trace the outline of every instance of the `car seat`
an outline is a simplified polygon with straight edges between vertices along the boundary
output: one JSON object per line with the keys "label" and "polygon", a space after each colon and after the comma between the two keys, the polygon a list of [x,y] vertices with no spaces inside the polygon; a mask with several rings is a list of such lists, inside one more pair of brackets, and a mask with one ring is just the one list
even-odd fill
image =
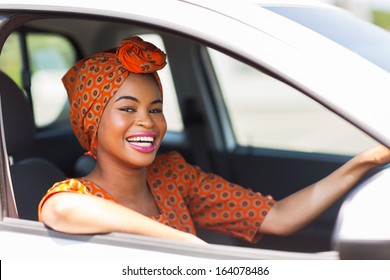
{"label": "car seat", "polygon": [[35,125],[31,108],[24,92],[16,85],[12,79],[0,71],[0,93],[3,122],[7,151],[10,161],[10,171],[15,199],[18,212],[19,218],[33,220],[37,220],[37,212],[39,201],[51,186],[56,182],[65,179],[66,175],[55,165],[46,159],[28,156],[28,150],[32,148],[35,136]]}

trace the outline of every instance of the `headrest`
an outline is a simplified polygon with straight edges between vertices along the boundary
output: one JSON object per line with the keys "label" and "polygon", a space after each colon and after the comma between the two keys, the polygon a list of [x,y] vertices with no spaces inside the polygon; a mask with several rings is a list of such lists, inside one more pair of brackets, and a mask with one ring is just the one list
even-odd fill
{"label": "headrest", "polygon": [[31,109],[26,96],[22,90],[16,85],[14,81],[5,74],[0,71],[0,96],[4,127],[8,156],[16,155],[33,144],[35,131],[35,126]]}

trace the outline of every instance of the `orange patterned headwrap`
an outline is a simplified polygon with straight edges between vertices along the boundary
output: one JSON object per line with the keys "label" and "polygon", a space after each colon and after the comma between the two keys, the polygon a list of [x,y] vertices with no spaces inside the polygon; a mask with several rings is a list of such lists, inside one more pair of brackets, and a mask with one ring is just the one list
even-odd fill
{"label": "orange patterned headwrap", "polygon": [[110,52],[104,52],[98,53],[90,57],[79,61],[65,74],[62,80],[67,91],[70,107],[70,118],[73,130],[83,148],[96,156],[98,139],[97,134],[100,120],[104,110],[109,100],[113,97],[127,77],[129,73],[152,73],[162,93],[162,86],[158,75],[156,71],[162,69],[166,64],[166,54],[154,45],[148,42],[144,41],[138,36],[134,36],[121,41],[120,46],[116,49],[116,53]]}

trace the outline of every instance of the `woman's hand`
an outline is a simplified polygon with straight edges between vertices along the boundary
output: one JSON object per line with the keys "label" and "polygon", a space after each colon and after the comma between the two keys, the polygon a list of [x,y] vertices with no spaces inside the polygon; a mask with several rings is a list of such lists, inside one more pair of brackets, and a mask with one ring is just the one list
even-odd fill
{"label": "woman's hand", "polygon": [[281,200],[276,202],[269,212],[262,224],[261,229],[264,233],[268,233],[280,235],[285,235],[293,233],[300,229],[309,223],[324,211],[348,191],[371,169],[382,166],[390,162],[390,149],[384,146],[379,146],[368,150],[356,156],[329,175],[321,180]]}
{"label": "woman's hand", "polygon": [[372,164],[372,167],[379,167],[388,164],[390,161],[390,149],[384,146],[378,146],[376,147],[371,149],[364,152],[357,157],[359,157],[364,161],[368,162],[368,163]]}

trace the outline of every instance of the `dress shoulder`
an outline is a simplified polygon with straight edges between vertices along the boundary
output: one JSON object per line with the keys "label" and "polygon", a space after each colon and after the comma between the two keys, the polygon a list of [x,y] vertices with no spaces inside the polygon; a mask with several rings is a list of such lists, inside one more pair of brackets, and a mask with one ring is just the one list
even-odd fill
{"label": "dress shoulder", "polygon": [[175,151],[169,151],[171,152],[164,153],[157,156],[154,162],[154,164],[158,164],[161,162],[169,162],[180,163],[178,162],[184,163],[186,162],[184,158],[179,152]]}
{"label": "dress shoulder", "polygon": [[38,220],[41,221],[41,214],[42,208],[45,202],[52,196],[58,193],[65,192],[70,192],[84,194],[90,195],[90,192],[88,188],[81,182],[78,179],[70,178],[56,183],[50,188],[41,200],[38,206]]}

